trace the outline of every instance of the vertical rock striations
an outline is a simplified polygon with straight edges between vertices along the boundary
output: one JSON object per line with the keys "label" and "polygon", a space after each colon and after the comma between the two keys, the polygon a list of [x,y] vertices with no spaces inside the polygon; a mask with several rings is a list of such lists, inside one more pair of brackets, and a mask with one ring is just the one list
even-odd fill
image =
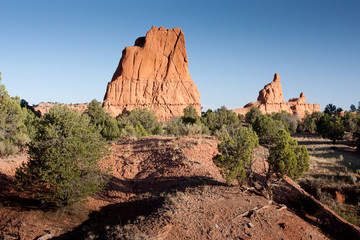
{"label": "vertical rock striations", "polygon": [[288,102],[284,102],[282,89],[279,74],[275,73],[273,81],[269,84],[265,85],[263,89],[259,91],[259,95],[256,102],[251,102],[244,106],[245,107],[232,110],[238,114],[246,115],[245,114],[250,111],[252,107],[256,106],[265,114],[283,111],[286,111],[292,114],[297,114],[301,120],[304,117],[306,112],[310,113],[317,111],[321,111],[320,104],[308,104],[305,99],[305,95],[302,91],[299,98],[291,98]]}
{"label": "vertical rock striations", "polygon": [[199,90],[191,78],[188,69],[188,62],[185,44],[184,34],[180,28],[168,29],[163,27],[157,28],[153,27],[147,33],[145,37],[140,37],[135,41],[135,45],[124,49],[120,61],[119,65],[114,74],[111,82],[108,83],[107,90],[104,99],[103,107],[114,116],[129,110],[140,108],[147,108],[153,110],[156,114],[160,121],[165,121],[174,116],[182,116],[184,108],[189,105],[193,105],[200,115],[201,104]]}

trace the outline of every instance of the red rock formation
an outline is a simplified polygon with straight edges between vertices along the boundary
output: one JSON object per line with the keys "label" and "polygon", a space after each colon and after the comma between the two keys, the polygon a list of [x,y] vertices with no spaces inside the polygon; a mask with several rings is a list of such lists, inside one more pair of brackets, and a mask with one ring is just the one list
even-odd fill
{"label": "red rock formation", "polygon": [[42,115],[43,115],[48,112],[53,107],[57,105],[63,106],[67,106],[68,108],[72,110],[76,110],[82,113],[82,112],[86,111],[88,107],[88,103],[81,103],[71,104],[55,103],[51,103],[47,102],[47,103],[42,102],[35,106],[34,105],[34,110],[36,111],[40,111]]}
{"label": "red rock formation", "polygon": [[147,108],[153,110],[156,114],[160,121],[165,121],[174,116],[183,116],[183,109],[189,105],[193,105],[200,114],[200,95],[197,87],[191,78],[188,69],[188,61],[185,46],[185,39],[181,28],[167,29],[163,27],[159,28],[152,27],[150,31],[147,32],[146,37],[140,37],[135,41],[135,45],[124,49],[122,55],[119,65],[113,76],[112,81],[108,83],[107,90],[104,99],[103,107],[114,116],[129,110],[140,108]]}
{"label": "red rock formation", "polygon": [[252,107],[256,106],[265,114],[283,111],[286,111],[292,114],[297,114],[301,120],[304,117],[306,112],[310,113],[317,111],[321,111],[320,104],[310,104],[306,102],[305,95],[302,91],[299,98],[291,98],[288,102],[284,102],[282,89],[279,74],[275,73],[274,78],[272,82],[264,86],[263,90],[260,90],[257,102],[253,102],[249,103],[242,108],[236,109],[232,111],[237,112],[235,113],[244,115],[251,110]]}
{"label": "red rock formation", "polygon": [[280,78],[279,74],[275,73],[274,78],[272,82],[264,86],[264,87],[259,93],[259,97],[258,95],[257,101],[261,103],[284,103],[283,95],[282,90],[281,84],[280,82]]}

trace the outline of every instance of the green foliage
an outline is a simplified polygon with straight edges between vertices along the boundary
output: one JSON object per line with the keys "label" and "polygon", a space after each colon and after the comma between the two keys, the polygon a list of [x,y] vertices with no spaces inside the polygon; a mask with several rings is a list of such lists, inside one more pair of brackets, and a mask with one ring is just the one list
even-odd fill
{"label": "green foliage", "polygon": [[344,117],[342,117],[341,121],[344,127],[344,130],[348,132],[353,133],[355,130],[356,132],[357,124],[357,115],[353,114],[352,112],[346,111],[345,110]]}
{"label": "green foliage", "polygon": [[94,125],[90,123],[90,118],[85,115],[81,115],[76,111],[71,110],[66,107],[56,106],[41,118],[38,124],[38,130],[34,138],[29,145],[29,160],[16,170],[16,182],[19,189],[31,194],[35,198],[40,200],[44,203],[61,207],[72,206],[83,201],[88,196],[93,194],[102,189],[105,183],[97,163],[107,152],[104,141],[99,132]]}
{"label": "green foliage", "polygon": [[94,99],[89,103],[88,108],[84,113],[84,115],[88,115],[90,118],[90,123],[96,126],[96,127],[100,132],[104,139],[109,140],[114,140],[120,137],[121,133],[117,123],[116,119],[113,118],[102,108],[101,103]]}
{"label": "green foliage", "polygon": [[313,134],[317,132],[317,126],[318,122],[320,119],[324,114],[321,112],[314,112],[311,114],[310,115],[307,111],[306,114],[299,126],[299,128],[298,128],[300,132],[308,132]]}
{"label": "green foliage", "polygon": [[[159,135],[162,133],[162,128],[161,124],[158,120],[154,112],[145,108],[141,109],[140,108],[124,113],[126,114],[120,115],[117,118],[117,119],[120,129],[122,129],[129,125],[133,127],[134,129],[139,128],[136,132],[136,136]],[[145,132],[141,129],[144,128]],[[128,129],[130,128],[129,126]]]}
{"label": "green foliage", "polygon": [[121,135],[120,129],[119,129],[117,120],[114,118],[110,117],[106,117],[104,121],[101,125],[102,127],[100,132],[103,137],[107,140],[114,140],[118,139]]}
{"label": "green foliage", "polygon": [[207,127],[208,127],[211,133],[215,134],[216,131],[221,129],[224,126],[238,126],[240,125],[240,121],[237,115],[233,111],[229,110],[224,106],[222,106],[222,107],[214,111],[214,112],[209,109],[204,115],[202,119],[203,124]]}
{"label": "green foliage", "polygon": [[351,112],[357,112],[357,109],[354,104],[351,104],[350,109]]}
{"label": "green foliage", "polygon": [[279,131],[274,139],[274,145],[269,151],[269,156],[267,160],[269,165],[267,176],[268,181],[274,174],[278,177],[282,177],[285,175],[295,179],[301,176],[304,172],[309,170],[309,156],[307,150],[304,146],[300,147],[295,139],[293,139],[287,131],[281,129]]}
{"label": "green foliage", "polygon": [[288,129],[290,133],[295,133],[298,127],[299,123],[299,118],[296,116],[289,113],[285,111],[280,111],[282,112],[274,113],[272,116],[273,119],[276,120],[283,122],[283,125]]}
{"label": "green foliage", "polygon": [[183,118],[177,117],[173,117],[170,122],[168,122],[165,128],[167,135],[177,136],[189,136],[205,134],[205,135],[209,134],[209,130],[208,129],[205,125],[200,122],[192,123],[184,123],[184,122]]}
{"label": "green foliage", "polygon": [[[4,85],[2,85],[0,81],[0,157],[7,156],[15,154],[28,143],[30,139],[27,133],[27,129],[24,122],[27,117],[27,110],[20,107],[20,99],[17,97],[14,98],[9,96],[6,90]],[[1,81],[1,73],[0,75],[0,79]]]}
{"label": "green foliage", "polygon": [[340,112],[344,110],[342,108],[338,108],[334,105],[333,104],[330,104],[326,105],[326,106],[324,110],[324,113],[330,115],[330,116]]}
{"label": "green foliage", "polygon": [[183,109],[184,114],[182,118],[183,122],[186,123],[191,123],[193,124],[198,122],[198,123],[200,122],[200,118],[197,111],[193,105],[190,105]]}
{"label": "green foliage", "polygon": [[327,114],[326,114],[322,117],[321,117],[317,125],[318,132],[320,133],[323,138],[327,138],[332,140],[335,144],[336,140],[340,140],[343,138],[344,134],[344,127],[341,122],[339,117],[335,116],[331,117]]}
{"label": "green foliage", "polygon": [[248,113],[246,113],[245,117],[245,121],[250,124],[253,124],[262,114],[261,110],[257,107],[254,106]]}
{"label": "green foliage", "polygon": [[25,125],[27,130],[26,132],[29,138],[32,139],[35,137],[37,129],[37,125],[40,119],[41,114],[39,115],[35,112],[34,112],[30,109],[26,108],[22,110],[25,112],[26,112],[24,121],[24,125]]}
{"label": "green foliage", "polygon": [[21,108],[25,108],[31,112],[37,117],[41,117],[41,113],[38,109],[38,111],[35,111],[34,107],[29,105],[27,101],[23,99],[22,100],[21,98],[20,103]]}
{"label": "green foliage", "polygon": [[230,184],[236,179],[241,183],[244,179],[246,177],[246,173],[250,171],[252,160],[252,153],[254,149],[259,145],[258,138],[256,134],[251,127],[247,128],[245,127],[223,126],[218,133],[218,137],[221,142],[218,145],[218,149],[220,154],[214,157],[214,163],[222,169],[222,173],[225,178],[227,183]]}
{"label": "green foliage", "polygon": [[101,105],[102,104],[95,99],[89,103],[87,110],[83,113],[86,114],[90,117],[90,123],[100,128],[101,129],[103,124],[108,117],[108,115],[105,111],[101,106]]}
{"label": "green foliage", "polygon": [[252,125],[254,130],[257,134],[259,138],[260,143],[270,144],[281,127],[282,126],[278,126],[277,122],[272,118],[268,115],[260,115],[255,121]]}
{"label": "green foliage", "polygon": [[166,134],[168,135],[172,135],[178,137],[178,136],[182,136],[184,135],[184,131],[185,125],[182,120],[183,119],[179,117],[175,117],[171,119],[172,120],[168,122],[165,128]]}
{"label": "green foliage", "polygon": [[135,129],[136,137],[140,138],[141,137],[147,136],[148,134],[148,133],[140,122],[137,122],[135,126]]}

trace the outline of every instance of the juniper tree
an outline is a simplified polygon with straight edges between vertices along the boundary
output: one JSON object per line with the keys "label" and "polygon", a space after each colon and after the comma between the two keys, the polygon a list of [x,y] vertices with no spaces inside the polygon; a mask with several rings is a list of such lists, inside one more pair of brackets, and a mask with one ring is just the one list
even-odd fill
{"label": "juniper tree", "polygon": [[104,141],[95,125],[90,123],[90,118],[66,107],[55,106],[41,118],[38,124],[38,130],[34,138],[29,145],[29,160],[17,169],[15,175],[18,188],[32,195],[35,199],[39,199],[44,203],[61,207],[73,206],[73,205],[83,201],[86,197],[92,195],[103,188],[105,181],[98,166],[98,161],[106,155],[107,151]]}
{"label": "juniper tree", "polygon": [[218,149],[220,154],[214,157],[214,163],[222,169],[222,174],[225,178],[227,183],[230,184],[235,180],[241,183],[244,179],[251,169],[252,158],[253,149],[259,146],[258,138],[256,134],[251,127],[244,127],[224,126],[218,133],[218,137],[221,142],[218,145]]}
{"label": "juniper tree", "polygon": [[283,129],[279,130],[274,139],[274,146],[269,149],[269,155],[267,160],[268,164],[268,170],[266,176],[265,186],[269,193],[270,197],[272,197],[272,192],[270,182],[273,177],[280,178],[284,177],[286,175],[290,177],[295,179],[301,176],[305,172],[309,170],[309,156],[307,150],[304,146],[299,146],[296,140],[291,137],[289,132],[288,132]]}

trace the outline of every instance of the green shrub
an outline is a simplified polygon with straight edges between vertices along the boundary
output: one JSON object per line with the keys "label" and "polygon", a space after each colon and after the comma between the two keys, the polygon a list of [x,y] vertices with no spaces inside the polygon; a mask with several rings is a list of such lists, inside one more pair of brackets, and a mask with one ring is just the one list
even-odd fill
{"label": "green shrub", "polygon": [[88,115],[90,118],[90,123],[96,126],[102,136],[107,140],[114,140],[120,137],[121,133],[116,120],[107,113],[106,113],[104,109],[102,108],[101,103],[94,99],[89,103],[88,108],[84,113],[84,115]]}
{"label": "green shrub", "polygon": [[136,137],[137,135],[137,134],[135,129],[136,128],[131,125],[126,125],[125,127],[121,129],[121,137]]}
{"label": "green shrub", "polygon": [[298,117],[296,115],[292,115],[289,113],[285,111],[280,111],[282,112],[274,113],[272,116],[273,119],[276,120],[283,122],[285,127],[289,130],[290,133],[295,133],[298,127],[299,123],[300,122]]}
{"label": "green shrub", "polygon": [[262,114],[261,110],[257,107],[254,106],[248,113],[246,113],[245,117],[245,121],[250,124],[253,124],[257,119],[257,118],[261,116]]}
{"label": "green shrub", "polygon": [[93,124],[90,124],[90,118],[85,115],[81,115],[76,111],[71,110],[66,107],[56,106],[41,118],[38,125],[38,130],[34,138],[29,145],[29,160],[16,170],[16,181],[19,189],[31,194],[35,198],[40,200],[44,203],[61,207],[68,207],[81,202],[88,196],[93,194],[102,189],[105,183],[97,163],[107,152],[104,141],[99,132]]}
{"label": "green shrub", "polygon": [[197,111],[193,105],[190,105],[183,109],[184,114],[182,118],[183,122],[186,123],[191,123],[193,124],[198,122],[198,123],[200,122],[200,118]]}
{"label": "green shrub", "polygon": [[141,128],[140,125],[145,129],[146,133],[147,134],[140,134],[144,136],[149,135],[160,135],[162,132],[162,128],[161,124],[158,120],[154,112],[148,109],[144,108],[143,109],[139,108],[131,111],[129,111],[124,114],[118,116],[117,119],[120,129],[124,128],[128,125],[132,125],[135,129],[138,124],[138,128]]}
{"label": "green shrub", "polygon": [[344,127],[341,122],[339,117],[335,116],[331,117],[327,114],[326,114],[322,117],[321,117],[317,125],[318,132],[320,133],[323,138],[327,138],[332,140],[335,144],[336,140],[340,140],[343,138],[344,134]]}
{"label": "green shrub", "polygon": [[165,128],[166,134],[178,137],[179,136],[188,136],[205,134],[205,135],[209,134],[209,131],[207,127],[200,122],[201,123],[184,123],[183,118],[178,117],[174,117],[168,122],[166,127]]}
{"label": "green shrub", "polygon": [[12,144],[6,141],[0,141],[0,156],[8,156],[15,155],[20,150],[18,146]]}
{"label": "green shrub", "polygon": [[168,135],[172,135],[177,137],[180,136],[184,135],[184,131],[185,125],[182,120],[182,118],[178,117],[174,117],[168,122],[165,128],[166,134]]}
{"label": "green shrub", "polygon": [[148,133],[140,122],[137,122],[135,126],[136,137],[139,137],[137,138],[143,137],[148,135]]}
{"label": "green shrub", "polygon": [[317,132],[317,124],[320,119],[323,115],[323,113],[321,112],[314,112],[311,114],[310,115],[307,111],[306,114],[299,126],[298,130],[301,132],[308,132],[313,134]]}
{"label": "green shrub", "polygon": [[233,111],[229,110],[224,106],[222,106],[222,107],[218,109],[213,112],[213,111],[209,109],[204,115],[202,119],[203,124],[210,130],[211,134],[215,134],[216,131],[221,129],[224,126],[229,126],[231,125],[236,126],[240,126],[240,121],[237,115]]}
{"label": "green shrub", "polygon": [[344,130],[351,133],[355,132],[357,127],[357,115],[354,115],[352,112],[346,111],[345,110],[344,117],[342,117],[341,121],[344,127]]}
{"label": "green shrub", "polygon": [[218,138],[221,142],[218,145],[218,149],[220,154],[214,157],[214,163],[222,169],[222,173],[225,178],[227,183],[230,184],[236,179],[241,183],[244,179],[246,177],[246,173],[250,171],[252,160],[252,153],[254,149],[258,146],[258,138],[256,134],[250,126],[249,128],[243,127],[223,126],[217,133]]}
{"label": "green shrub", "polygon": [[6,90],[4,85],[1,84],[1,72],[0,74],[0,157],[12,155],[17,153],[20,149],[24,148],[26,144],[30,141],[28,134],[27,129],[24,123],[27,116],[27,112],[26,109],[22,109],[20,105],[20,99],[17,97],[14,98],[9,96]]}
{"label": "green shrub", "polygon": [[109,116],[101,106],[101,102],[99,102],[95,99],[89,103],[87,110],[83,113],[86,114],[90,117],[90,123],[96,126],[101,130],[102,126],[105,121]]}
{"label": "green shrub", "polygon": [[238,118],[240,122],[243,122],[245,118],[245,116],[241,114],[238,114]]}
{"label": "green shrub", "polygon": [[273,140],[280,128],[283,128],[283,126],[278,126],[281,125],[281,122],[277,122],[268,115],[260,115],[255,121],[252,125],[254,130],[257,134],[259,138],[260,143],[270,144]]}
{"label": "green shrub", "polygon": [[120,129],[119,129],[117,120],[116,119],[111,117],[107,117],[102,124],[102,127],[100,132],[103,137],[107,140],[113,140],[118,139],[121,135]]}
{"label": "green shrub", "polygon": [[326,106],[324,110],[324,114],[333,115],[337,113],[339,113],[344,110],[342,108],[338,108],[334,105],[333,104],[329,104],[327,105]]}
{"label": "green shrub", "polygon": [[183,130],[183,135],[188,136],[200,135],[203,134],[203,126],[201,125],[196,124],[192,124],[188,123],[189,124],[185,124],[185,126]]}
{"label": "green shrub", "polygon": [[269,166],[266,178],[267,183],[267,187],[269,190],[269,182],[272,176],[282,177],[285,175],[295,179],[301,176],[305,172],[309,170],[309,156],[307,150],[304,146],[300,147],[295,139],[292,138],[288,132],[281,128],[277,134],[274,139],[274,146],[270,148],[269,152],[269,156],[267,160]]}

